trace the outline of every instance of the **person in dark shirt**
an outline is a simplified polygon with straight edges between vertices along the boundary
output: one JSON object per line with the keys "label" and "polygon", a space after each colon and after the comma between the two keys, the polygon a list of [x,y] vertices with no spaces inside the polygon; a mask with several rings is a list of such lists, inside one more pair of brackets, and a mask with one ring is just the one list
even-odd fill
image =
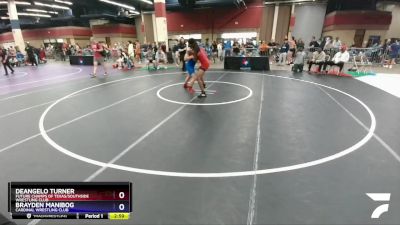
{"label": "person in dark shirt", "polygon": [[37,63],[34,56],[34,47],[31,46],[29,42],[26,45],[26,46],[25,50],[28,56],[28,59],[32,66],[36,65],[37,67]]}
{"label": "person in dark shirt", "polygon": [[286,63],[286,60],[287,54],[289,50],[289,46],[288,39],[285,39],[284,42],[281,47],[279,51],[280,55],[279,53],[279,58],[278,65],[281,65]]}
{"label": "person in dark shirt", "polygon": [[180,55],[180,61],[182,64],[182,71],[186,71],[186,67],[184,59],[185,53],[186,55],[186,50],[187,46],[186,45],[185,40],[182,36],[178,44],[178,51]]}
{"label": "person in dark shirt", "polygon": [[233,44],[233,52],[234,56],[239,56],[240,51],[240,47],[239,43],[235,40]]}
{"label": "person in dark shirt", "polygon": [[312,38],[312,39],[309,44],[310,52],[315,52],[317,48],[321,47],[320,46],[315,37],[314,35]]}

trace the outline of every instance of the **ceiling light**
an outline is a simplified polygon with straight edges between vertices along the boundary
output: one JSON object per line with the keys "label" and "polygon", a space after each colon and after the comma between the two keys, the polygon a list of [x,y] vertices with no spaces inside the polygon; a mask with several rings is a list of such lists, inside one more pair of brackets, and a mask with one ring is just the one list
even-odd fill
{"label": "ceiling light", "polygon": [[57,0],[53,0],[56,2],[65,4],[69,5],[73,5],[73,3],[68,1]]}
{"label": "ceiling light", "polygon": [[107,3],[118,6],[128,9],[135,10],[135,7],[120,3],[108,0],[99,0],[99,1]]}
{"label": "ceiling light", "polygon": [[[30,2],[22,1],[15,1],[15,4],[18,5],[31,5],[31,3]],[[0,4],[8,4],[8,2],[6,1],[0,1]]]}
{"label": "ceiling light", "polygon": [[0,19],[5,20],[9,20],[9,17],[0,17]]}
{"label": "ceiling light", "polygon": [[70,8],[63,6],[52,4],[47,4],[39,2],[34,2],[35,5],[48,7],[53,8],[61,9],[70,10]]}
{"label": "ceiling light", "polygon": [[45,17],[50,18],[51,16],[46,14],[32,13],[17,13],[19,17],[20,16],[28,16],[41,17]]}
{"label": "ceiling light", "polygon": [[152,4],[154,3],[152,1],[148,0],[140,0],[145,3],[153,5]]}
{"label": "ceiling light", "polygon": [[26,11],[35,12],[48,13],[53,14],[57,14],[59,13],[54,11],[50,11],[35,9],[26,9]]}

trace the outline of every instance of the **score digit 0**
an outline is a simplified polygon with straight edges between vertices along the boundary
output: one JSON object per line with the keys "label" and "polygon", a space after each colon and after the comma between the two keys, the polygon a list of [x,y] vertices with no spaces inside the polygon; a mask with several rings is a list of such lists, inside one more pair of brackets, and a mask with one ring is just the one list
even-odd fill
{"label": "score digit 0", "polygon": [[119,192],[119,197],[120,199],[124,199],[125,195],[125,193],[123,192]]}
{"label": "score digit 0", "polygon": [[121,203],[120,205],[119,203],[119,209],[120,211],[124,211],[125,207],[125,205]]}

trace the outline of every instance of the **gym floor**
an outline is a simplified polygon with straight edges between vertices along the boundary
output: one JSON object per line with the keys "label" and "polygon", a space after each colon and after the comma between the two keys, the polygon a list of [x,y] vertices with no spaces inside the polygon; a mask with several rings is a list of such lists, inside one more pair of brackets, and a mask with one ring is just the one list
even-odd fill
{"label": "gym floor", "polygon": [[[133,181],[133,211],[131,220],[117,223],[132,224],[346,224],[400,224],[400,194],[400,102],[399,98],[355,79],[292,73],[287,71],[245,72],[211,70],[206,73],[208,98],[199,99],[182,89],[183,73],[177,70],[143,71],[126,72],[113,69],[108,77],[89,78],[91,67],[75,67],[57,62],[41,66],[17,68],[18,72],[8,78],[0,78],[0,213],[7,215],[7,183],[13,181]],[[381,204],[369,198],[365,193],[391,193],[390,209],[378,219],[371,219],[371,213]],[[18,220],[17,224],[117,224],[111,221],[44,221]]]}

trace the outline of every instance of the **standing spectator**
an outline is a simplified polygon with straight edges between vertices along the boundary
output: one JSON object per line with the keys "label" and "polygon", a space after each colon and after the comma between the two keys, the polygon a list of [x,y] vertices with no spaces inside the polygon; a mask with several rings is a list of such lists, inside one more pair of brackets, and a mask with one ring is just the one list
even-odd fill
{"label": "standing spectator", "polygon": [[107,70],[104,59],[105,55],[104,53],[105,51],[104,46],[100,43],[97,42],[93,40],[91,42],[91,46],[93,53],[93,61],[94,65],[93,68],[93,72],[91,75],[92,78],[96,77],[97,67],[98,69],[98,64],[104,65],[103,66],[104,70],[104,76],[106,76],[108,75]]}
{"label": "standing spectator", "polygon": [[325,62],[324,66],[324,70],[327,74],[327,70],[326,69],[328,65],[330,66],[334,65],[339,66],[339,72],[341,72],[343,68],[344,64],[344,63],[348,62],[350,57],[349,52],[348,52],[346,47],[342,45],[340,51],[336,53],[332,60],[330,61]]}
{"label": "standing spectator", "polygon": [[279,53],[279,58],[278,65],[282,65],[286,63],[287,52],[289,51],[289,46],[287,38],[286,40],[285,38],[284,42],[281,47],[279,51],[280,55]]}
{"label": "standing spectator", "polygon": [[138,63],[141,63],[141,46],[138,40],[136,41],[135,50],[135,56]]}
{"label": "standing spectator", "polygon": [[289,46],[289,51],[287,57],[287,61],[288,59],[287,65],[289,65],[293,63],[293,57],[295,56],[296,48],[296,40],[294,36],[292,36],[292,39],[288,42]]}
{"label": "standing spectator", "polygon": [[391,69],[392,69],[393,65],[396,64],[395,61],[399,55],[400,49],[400,45],[399,40],[397,40],[392,44],[390,45],[389,49],[389,53],[390,59],[388,68]]}
{"label": "standing spectator", "polygon": [[23,64],[25,63],[25,56],[18,50],[16,54],[17,64],[18,68],[19,67]]}
{"label": "standing spectator", "polygon": [[226,42],[225,40],[224,47],[225,53],[225,57],[227,56],[231,56],[232,46],[231,40],[227,40]]}
{"label": "standing spectator", "polygon": [[135,56],[134,55],[134,46],[132,42],[132,41],[129,40],[128,43],[128,55],[132,60]]}
{"label": "standing spectator", "polygon": [[[172,49],[174,61],[177,67],[179,67],[180,59],[179,61],[180,56],[179,55],[179,51],[178,51],[179,49],[178,44],[175,44]],[[177,42],[179,41],[177,40],[176,40]]]}
{"label": "standing spectator", "polygon": [[6,76],[10,75],[8,73],[7,66],[11,71],[11,73],[14,74],[14,70],[13,69],[10,65],[10,61],[11,57],[9,50],[8,52],[7,49],[3,48],[1,50],[1,54],[2,62],[4,67],[5,73],[4,75]]}
{"label": "standing spectator", "polygon": [[32,66],[36,66],[38,65],[35,59],[34,52],[34,47],[31,46],[29,42],[27,42],[25,50],[28,56],[28,59]]}
{"label": "standing spectator", "polygon": [[180,56],[180,63],[182,63],[182,71],[186,71],[185,60],[184,62],[184,57],[186,53],[186,49],[187,47],[185,41],[186,40],[182,37],[181,37],[178,45],[178,49]]}
{"label": "standing spectator", "polygon": [[218,52],[218,57],[222,63],[223,59],[223,45],[221,41],[220,41],[217,46]]}
{"label": "standing spectator", "polygon": [[66,61],[67,49],[68,47],[67,43],[63,43],[61,47],[61,59],[62,61]]}
{"label": "standing spectator", "polygon": [[212,46],[211,44],[211,48],[212,54],[213,62],[216,63],[216,59],[218,56],[218,46],[216,41],[213,41]]}
{"label": "standing spectator", "polygon": [[42,48],[44,47],[40,48],[39,55],[39,62],[41,63],[45,63],[47,62],[46,55],[44,48]]}
{"label": "standing spectator", "polygon": [[297,49],[302,48],[304,51],[305,45],[304,41],[300,38],[299,38],[296,45]]}
{"label": "standing spectator", "polygon": [[238,43],[239,42],[235,40],[232,47],[233,51],[232,49],[233,52],[233,56],[239,56],[240,52],[240,44]]}

